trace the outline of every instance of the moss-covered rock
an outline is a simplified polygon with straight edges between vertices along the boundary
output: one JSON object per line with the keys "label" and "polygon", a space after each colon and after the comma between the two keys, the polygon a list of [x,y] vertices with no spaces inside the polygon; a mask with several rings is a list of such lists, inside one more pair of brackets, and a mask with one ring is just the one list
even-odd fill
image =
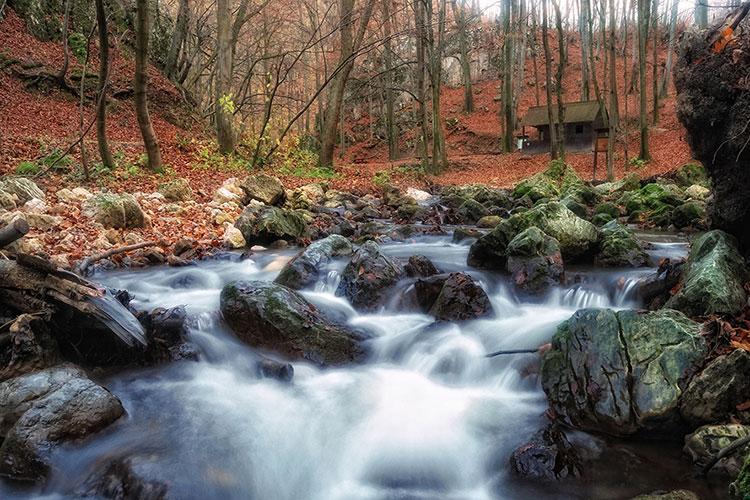
{"label": "moss-covered rock", "polygon": [[698,201],[705,201],[710,194],[710,189],[706,187],[699,185],[695,184],[685,189],[685,195],[690,199]]}
{"label": "moss-covered rock", "polygon": [[287,263],[276,278],[275,282],[296,290],[308,287],[316,283],[325,267],[334,257],[351,255],[352,251],[352,246],[349,240],[339,235],[330,235],[324,239],[314,242]]}
{"label": "moss-covered rock", "polygon": [[495,227],[503,221],[502,217],[495,215],[487,215],[478,220],[476,224],[479,228],[491,229]]}
{"label": "moss-covered rock", "polygon": [[574,198],[570,196],[566,196],[560,200],[561,205],[562,204],[576,215],[579,217],[584,218],[588,217],[588,210],[586,206],[578,201]]}
{"label": "moss-covered rock", "polygon": [[467,224],[474,224],[483,217],[489,215],[489,210],[478,202],[471,199],[468,199],[457,209],[455,215],[457,222]]}
{"label": "moss-covered rock", "polygon": [[362,337],[351,331],[326,319],[318,310],[295,291],[280,284],[264,281],[236,281],[226,285],[221,292],[220,307],[224,319],[238,338],[252,346],[269,349],[293,359],[302,359],[321,366],[338,365],[362,360],[367,356],[362,344]]}
{"label": "moss-covered rock", "polygon": [[638,190],[641,186],[641,181],[639,175],[636,173],[631,173],[617,181],[604,183],[597,185],[594,189],[601,195],[609,196],[617,194],[621,194],[625,192]]}
{"label": "moss-covered rock", "polygon": [[692,200],[693,201],[688,201],[672,210],[672,222],[677,229],[681,229],[689,227],[697,227],[702,226],[706,214],[705,203],[700,201]]}
{"label": "moss-covered rock", "polygon": [[675,185],[665,185],[657,183],[651,183],[644,186],[637,191],[627,192],[620,197],[618,204],[624,206],[627,214],[631,214],[635,212],[648,212],[652,213],[670,207],[678,206],[684,202],[684,195]]}
{"label": "moss-covered rock", "polygon": [[298,211],[250,203],[243,211],[235,223],[235,227],[241,231],[248,245],[259,244],[268,244],[278,240],[294,241],[302,237],[305,233],[307,224],[302,214]]}
{"label": "moss-covered rock", "polygon": [[612,220],[601,227],[600,234],[600,249],[595,259],[597,264],[603,266],[622,267],[626,266],[635,267],[641,267],[648,263],[648,256],[642,248],[632,231],[614,220]]}
{"label": "moss-covered rock", "polygon": [[[467,262],[469,266],[480,268],[499,270],[505,270],[507,262],[507,245],[519,231],[510,221],[510,219],[506,219],[496,226],[493,230],[486,234],[479,237],[471,246],[468,255]],[[454,241],[456,238],[456,232],[454,232]]]}
{"label": "moss-covered rock", "polygon": [[632,500],[700,500],[699,496],[693,492],[688,490],[675,490],[671,491],[657,491],[652,493],[640,495],[631,499]]}
{"label": "moss-covered rock", "polygon": [[101,193],[94,196],[87,201],[84,210],[84,214],[92,217],[106,228],[137,228],[144,227],[146,223],[146,218],[137,200],[130,194]]}
{"label": "moss-covered rock", "polygon": [[322,183],[311,183],[287,192],[286,203],[289,208],[308,210],[315,206],[320,205],[325,201],[325,194],[328,188],[326,184]]}
{"label": "moss-covered rock", "polygon": [[707,173],[704,167],[699,163],[688,163],[679,168],[674,175],[675,182],[684,189],[693,185],[698,185],[708,187],[710,181]]}
{"label": "moss-covered rock", "polygon": [[736,481],[730,484],[729,488],[729,492],[732,498],[738,500],[747,500],[750,496],[750,453],[747,453],[744,458],[744,461],[741,469]]}
{"label": "moss-covered rock", "polygon": [[176,202],[193,200],[193,192],[187,180],[183,178],[177,178],[159,186],[159,191],[167,200]]}
{"label": "moss-covered rock", "polygon": [[571,318],[560,325],[552,341],[552,349],[543,356],[541,370],[542,386],[555,413],[578,428],[618,435],[631,435],[639,432],[654,433],[660,436],[675,432],[675,424],[680,421],[678,405],[685,386],[700,365],[707,350],[705,341],[700,334],[701,325],[692,321],[679,312],[667,309],[654,312],[630,311],[614,311],[607,309],[585,309],[576,312]]}
{"label": "moss-covered rock", "polygon": [[684,272],[679,290],[667,303],[667,307],[680,310],[691,316],[705,316],[713,314],[738,314],[747,303],[747,295],[743,286],[748,277],[744,259],[738,251],[736,239],[720,230],[713,230],[697,238],[692,244],[687,266]]}
{"label": "moss-covered rock", "polygon": [[606,214],[610,216],[610,220],[618,218],[621,214],[621,210],[619,206],[611,202],[606,202],[599,204],[595,207],[594,212],[596,214]]}
{"label": "moss-covered rock", "polygon": [[[707,425],[699,428],[685,437],[683,450],[690,457],[694,464],[705,464],[710,460],[720,451],[738,439],[744,438],[750,434],[750,426],[735,424],[723,424],[721,425]],[[743,464],[744,456],[750,453],[750,444],[747,444],[736,452],[719,461],[711,470],[733,478],[737,477]]]}
{"label": "moss-covered rock", "polygon": [[604,225],[613,220],[612,216],[606,213],[598,213],[592,217],[591,221],[595,226],[600,227]]}
{"label": "moss-covered rock", "polygon": [[527,196],[536,202],[543,199],[550,200],[557,199],[560,195],[564,196],[584,189],[585,185],[572,167],[558,160],[551,162],[546,170],[520,182],[513,190],[513,196],[517,199]]}
{"label": "moss-covered rock", "polygon": [[564,274],[563,260],[558,242],[535,227],[530,227],[520,233],[511,240],[507,248],[507,270],[511,273],[514,283],[523,290],[530,293],[539,293],[547,290],[550,286],[560,283]]}

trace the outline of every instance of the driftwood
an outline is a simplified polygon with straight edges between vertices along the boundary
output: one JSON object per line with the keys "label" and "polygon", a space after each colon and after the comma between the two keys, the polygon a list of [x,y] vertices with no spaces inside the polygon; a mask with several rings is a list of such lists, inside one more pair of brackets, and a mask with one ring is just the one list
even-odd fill
{"label": "driftwood", "polygon": [[9,224],[4,227],[0,228],[0,249],[4,248],[25,235],[29,230],[29,226],[26,220],[22,218],[16,218]]}
{"label": "driftwood", "polygon": [[81,260],[75,268],[74,272],[80,276],[85,276],[90,266],[98,261],[112,256],[118,254],[149,247],[156,246],[158,242],[152,241],[147,241],[139,243],[115,248],[102,252],[94,254]]}

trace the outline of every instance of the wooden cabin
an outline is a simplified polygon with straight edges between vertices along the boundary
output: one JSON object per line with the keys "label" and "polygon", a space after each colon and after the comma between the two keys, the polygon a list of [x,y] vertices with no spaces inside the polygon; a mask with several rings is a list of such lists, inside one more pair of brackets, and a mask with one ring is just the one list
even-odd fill
{"label": "wooden cabin", "polygon": [[[606,107],[602,108],[598,101],[564,103],[564,135],[566,149],[576,151],[593,151],[597,137],[607,136],[608,130],[608,116]],[[549,149],[550,139],[549,135],[550,127],[547,105],[530,108],[521,121],[522,130],[521,135],[524,139],[522,149],[543,152]],[[558,108],[556,103],[553,107],[553,121],[557,124],[558,116]],[[537,130],[537,134],[530,134],[526,127]]]}

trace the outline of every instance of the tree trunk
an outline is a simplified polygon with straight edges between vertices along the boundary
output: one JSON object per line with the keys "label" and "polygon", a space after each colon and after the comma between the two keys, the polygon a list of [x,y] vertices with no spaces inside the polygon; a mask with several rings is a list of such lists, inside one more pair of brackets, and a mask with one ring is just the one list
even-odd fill
{"label": "tree trunk", "polygon": [[170,41],[170,45],[168,51],[165,63],[165,74],[171,79],[175,79],[177,73],[178,59],[187,35],[187,30],[189,18],[189,0],[180,0],[174,31]]}
{"label": "tree trunk", "polygon": [[465,0],[460,0],[460,7],[457,0],[451,0],[452,11],[457,23],[460,58],[460,62],[462,70],[462,77],[464,89],[464,112],[469,113],[474,112],[474,106],[470,58],[469,35],[469,29],[467,11]]}
{"label": "tree trunk", "polygon": [[511,28],[511,6],[512,0],[504,0],[503,5],[503,30],[504,38],[503,61],[503,87],[502,98],[504,125],[503,144],[503,151],[508,152],[513,152],[513,134],[515,127],[513,120],[513,108],[512,104],[513,94],[513,46]]}
{"label": "tree trunk", "polygon": [[563,100],[564,85],[563,84],[565,67],[567,63],[566,40],[566,35],[563,26],[559,0],[553,0],[553,5],[555,9],[557,33],[558,35],[558,61],[556,77],[557,83],[556,87],[558,111],[557,132],[558,159],[565,160],[565,110]]}
{"label": "tree trunk", "polygon": [[104,0],[96,0],[95,5],[98,28],[99,48],[99,71],[97,93],[96,120],[97,142],[102,165],[107,168],[111,168],[115,166],[115,162],[108,144],[106,132],[106,89],[108,85],[109,63],[109,50],[107,18],[104,5]]}
{"label": "tree trunk", "polygon": [[698,28],[702,29],[706,29],[708,24],[708,0],[696,0],[695,9],[695,21]]}
{"label": "tree trunk", "polygon": [[545,57],[545,81],[549,130],[550,154],[553,160],[558,158],[557,137],[557,129],[555,125],[552,98],[552,62],[548,34],[548,15],[547,0],[541,0],[542,6],[542,34],[543,46]]}
{"label": "tree trunk", "polygon": [[231,49],[231,16],[229,0],[217,0],[216,7],[217,18],[216,75],[214,88],[215,94],[214,104],[215,110],[215,119],[217,134],[217,139],[220,153],[225,155],[233,153],[235,149],[235,136],[232,124],[234,108],[233,96],[231,92],[231,66],[232,62]]}
{"label": "tree trunk", "polygon": [[616,61],[615,8],[615,0],[609,0],[610,14],[610,25],[609,44],[610,64],[609,68],[610,88],[609,130],[607,158],[607,177],[610,181],[614,180],[614,149],[619,118],[617,82]]}
{"label": "tree trunk", "polygon": [[426,91],[425,71],[426,67],[425,53],[426,27],[425,28],[423,4],[421,0],[414,1],[415,17],[415,23],[417,36],[416,43],[416,82],[418,103],[417,110],[417,119],[420,125],[421,132],[421,136],[417,143],[418,154],[425,162],[428,157],[428,148],[427,143],[429,135],[428,126],[428,119],[426,103],[427,96]]}
{"label": "tree trunk", "polygon": [[531,7],[531,47],[533,62],[534,82],[535,102],[536,106],[540,106],[541,101],[540,96],[540,83],[538,65],[538,55],[537,28],[537,23],[536,10],[533,1]]}
{"label": "tree trunk", "polygon": [[161,171],[162,165],[159,146],[153,129],[148,109],[147,88],[148,53],[150,29],[150,21],[148,0],[136,0],[136,38],[134,92],[136,113],[148,159],[149,169],[156,172]]}
{"label": "tree trunk", "polygon": [[[581,54],[582,58],[581,67],[581,101],[588,101],[590,98],[589,64],[593,57],[592,51],[593,45],[593,41],[592,30],[590,30],[591,23],[590,0],[580,0],[580,14],[579,27],[581,38]],[[591,71],[595,72],[595,66],[591,65]]]}
{"label": "tree trunk", "polygon": [[673,60],[673,53],[675,49],[676,30],[679,2],[678,0],[672,0],[669,33],[669,44],[667,54],[667,58],[663,77],[659,94],[661,98],[666,98],[668,92],[670,77],[672,72]]}
{"label": "tree trunk", "polygon": [[652,123],[656,126],[659,122],[659,89],[658,66],[658,43],[659,39],[658,34],[658,10],[659,4],[658,0],[653,0],[653,3],[651,15],[651,29],[652,51],[652,95],[653,99],[652,118]]}
{"label": "tree trunk", "polygon": [[648,28],[648,20],[649,0],[637,0],[638,4],[638,56],[640,100],[639,111],[640,137],[640,159],[644,161],[650,160],[650,156],[648,140],[648,120],[647,103],[646,80],[646,35]]}
{"label": "tree trunk", "polygon": [[385,73],[384,77],[385,97],[385,105],[386,133],[389,149],[389,160],[394,160],[398,158],[398,148],[397,135],[394,112],[393,71],[393,61],[392,44],[390,38],[392,35],[391,12],[390,12],[392,0],[382,0],[382,12],[384,27],[384,53]]}
{"label": "tree trunk", "polygon": [[63,59],[63,64],[57,76],[58,79],[63,87],[67,86],[66,81],[65,81],[69,66],[69,29],[70,7],[71,0],[64,0],[64,7],[63,30],[62,36],[64,60]]}
{"label": "tree trunk", "polygon": [[430,72],[432,92],[432,158],[430,174],[440,174],[447,166],[447,159],[445,147],[445,135],[441,113],[441,97],[440,93],[442,81],[442,61],[444,42],[446,11],[446,0],[439,0],[436,24],[433,6],[431,0],[426,1],[426,21],[428,28],[428,48],[430,63]]}

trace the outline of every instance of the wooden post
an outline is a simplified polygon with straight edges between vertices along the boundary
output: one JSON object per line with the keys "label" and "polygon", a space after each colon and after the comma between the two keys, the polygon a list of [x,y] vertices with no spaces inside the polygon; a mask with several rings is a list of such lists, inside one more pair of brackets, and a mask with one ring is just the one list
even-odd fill
{"label": "wooden post", "polygon": [[0,229],[0,249],[1,249],[19,239],[29,232],[29,226],[26,220],[22,218],[15,218],[11,223]]}

